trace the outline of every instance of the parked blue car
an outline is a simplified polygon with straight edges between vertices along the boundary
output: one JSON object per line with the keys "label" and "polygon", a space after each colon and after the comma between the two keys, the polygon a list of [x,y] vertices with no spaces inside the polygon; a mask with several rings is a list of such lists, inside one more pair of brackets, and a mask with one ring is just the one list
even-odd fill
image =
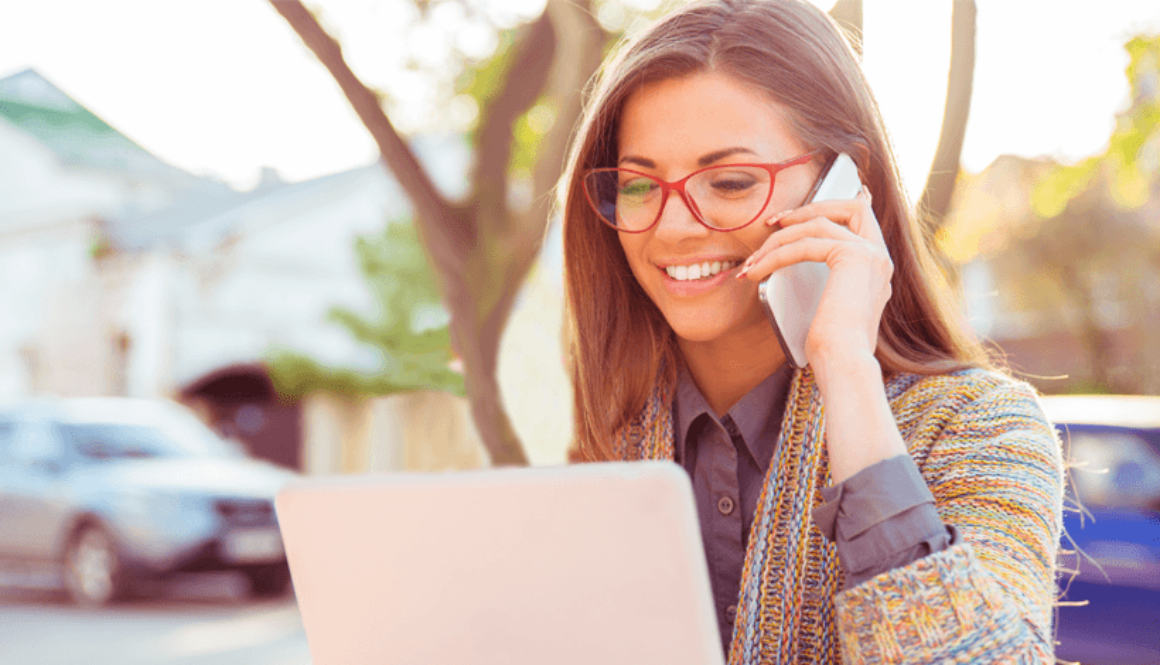
{"label": "parked blue car", "polygon": [[1104,396],[1058,396],[1044,398],[1045,412],[1059,430],[1065,453],[1071,461],[1069,489],[1064,524],[1067,533],[1062,546],[1077,553],[1063,557],[1063,566],[1079,572],[1064,571],[1060,584],[1064,603],[1057,612],[1057,658],[1097,665],[1160,663],[1160,397]]}
{"label": "parked blue car", "polygon": [[177,573],[235,570],[247,575],[254,596],[277,595],[287,590],[290,580],[273,506],[274,495],[294,473],[247,457],[237,445],[222,439],[185,408],[169,401],[109,397],[43,400],[0,409],[0,567],[11,570],[57,574],[69,596],[80,605],[99,606],[131,593],[147,578],[164,579]]}

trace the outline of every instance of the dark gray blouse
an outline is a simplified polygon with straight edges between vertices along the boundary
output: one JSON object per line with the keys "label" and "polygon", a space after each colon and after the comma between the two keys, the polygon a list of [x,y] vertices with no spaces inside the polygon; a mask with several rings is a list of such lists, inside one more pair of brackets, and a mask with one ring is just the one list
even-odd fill
{"label": "dark gray blouse", "polygon": [[[779,434],[793,369],[785,364],[718,418],[686,371],[682,368],[673,407],[676,460],[691,475],[720,632],[726,654],[731,640],[746,546],[758,501]],[[824,504],[813,511],[813,520],[827,539],[836,543],[847,589],[880,574],[946,548],[958,539],[953,527],[945,527],[934,506],[934,500],[910,455],[902,455],[880,462],[823,491]]]}

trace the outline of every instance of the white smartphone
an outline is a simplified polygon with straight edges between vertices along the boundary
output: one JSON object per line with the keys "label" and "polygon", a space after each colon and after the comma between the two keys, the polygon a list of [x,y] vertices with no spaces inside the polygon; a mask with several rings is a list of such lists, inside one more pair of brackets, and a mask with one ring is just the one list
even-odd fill
{"label": "white smartphone", "polygon": [[[813,319],[816,314],[830,270],[824,262],[802,262],[781,268],[760,283],[758,293],[788,361],[795,368],[804,368],[809,364],[805,352],[806,339]],[[856,165],[847,154],[839,154],[826,165],[806,202],[853,199],[860,193],[862,185]]]}

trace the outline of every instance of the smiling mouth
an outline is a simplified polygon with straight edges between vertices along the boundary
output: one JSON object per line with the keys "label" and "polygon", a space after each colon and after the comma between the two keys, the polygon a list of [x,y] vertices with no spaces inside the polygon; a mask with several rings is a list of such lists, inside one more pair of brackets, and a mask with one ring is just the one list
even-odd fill
{"label": "smiling mouth", "polygon": [[712,262],[704,262],[697,264],[668,266],[663,269],[671,279],[678,281],[696,281],[710,278],[724,271],[730,270],[738,265],[740,261],[714,261]]}

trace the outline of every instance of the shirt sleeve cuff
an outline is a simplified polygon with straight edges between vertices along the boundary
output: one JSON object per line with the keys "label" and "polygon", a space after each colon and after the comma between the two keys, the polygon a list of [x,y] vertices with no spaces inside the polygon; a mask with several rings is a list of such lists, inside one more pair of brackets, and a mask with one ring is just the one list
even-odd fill
{"label": "shirt sleeve cuff", "polygon": [[931,494],[910,455],[899,455],[870,466],[840,484],[822,489],[824,504],[813,510],[813,519],[826,538],[837,545],[840,562],[846,576],[848,589],[879,574],[910,563],[931,553],[945,550],[955,539],[955,531],[946,527],[938,514]]}

